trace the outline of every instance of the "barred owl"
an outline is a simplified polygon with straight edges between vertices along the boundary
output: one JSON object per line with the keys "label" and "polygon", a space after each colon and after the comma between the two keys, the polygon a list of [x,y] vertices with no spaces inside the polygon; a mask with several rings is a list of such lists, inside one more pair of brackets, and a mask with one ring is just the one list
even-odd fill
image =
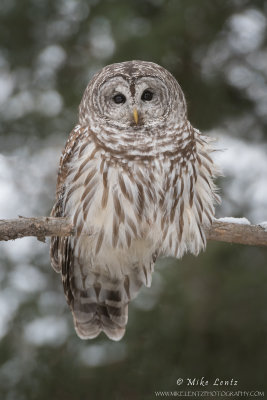
{"label": "barred owl", "polygon": [[51,216],[68,217],[77,231],[73,237],[53,237],[51,241],[51,257],[53,269],[61,273],[65,295],[72,312],[76,331],[81,339],[95,338],[102,330],[110,339],[120,340],[124,334],[128,316],[128,304],[137,294],[142,285],[150,286],[155,262],[158,256],[173,256],[179,258],[187,251],[197,255],[206,245],[204,227],[211,225],[214,214],[214,203],[219,200],[213,180],[218,174],[218,169],[210,157],[213,148],[210,140],[193,127],[187,119],[187,108],[185,98],[180,86],[172,75],[162,67],[154,63],[141,61],[131,61],[109,65],[96,74],[86,88],[79,109],[79,121],[70,134],[61,158],[58,176],[56,200]]}

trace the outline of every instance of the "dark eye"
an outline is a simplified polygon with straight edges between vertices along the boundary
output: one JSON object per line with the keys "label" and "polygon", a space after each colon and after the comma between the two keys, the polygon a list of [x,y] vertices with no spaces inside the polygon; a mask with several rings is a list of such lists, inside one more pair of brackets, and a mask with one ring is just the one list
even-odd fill
{"label": "dark eye", "polygon": [[141,100],[146,101],[151,101],[153,97],[153,93],[149,90],[145,90],[142,95],[141,98]]}
{"label": "dark eye", "polygon": [[126,98],[123,94],[119,93],[117,94],[113,97],[113,101],[117,104],[121,104],[125,103],[126,99]]}

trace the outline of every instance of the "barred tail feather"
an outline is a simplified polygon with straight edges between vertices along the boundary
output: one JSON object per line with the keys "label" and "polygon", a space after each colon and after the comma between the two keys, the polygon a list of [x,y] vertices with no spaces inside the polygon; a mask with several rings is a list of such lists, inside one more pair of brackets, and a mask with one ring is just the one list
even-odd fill
{"label": "barred tail feather", "polygon": [[75,328],[78,335],[81,339],[92,339],[98,336],[102,331],[111,339],[117,341],[121,339],[124,335],[128,318],[128,302],[136,296],[142,284],[137,278],[133,281],[133,277],[125,276],[123,280],[112,279],[106,275],[89,272],[86,278],[86,282],[90,285],[86,290],[77,288],[74,278],[72,281],[72,288],[73,298],[70,304],[72,310]]}

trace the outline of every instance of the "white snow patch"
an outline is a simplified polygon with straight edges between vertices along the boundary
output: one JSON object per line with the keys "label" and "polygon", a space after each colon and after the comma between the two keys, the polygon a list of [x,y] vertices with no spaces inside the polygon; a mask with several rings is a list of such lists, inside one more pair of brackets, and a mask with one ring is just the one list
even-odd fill
{"label": "white snow patch", "polygon": [[265,221],[258,224],[258,225],[264,229],[266,233],[267,231],[267,221]]}
{"label": "white snow patch", "polygon": [[226,217],[221,218],[217,219],[222,222],[232,223],[244,225],[249,225],[251,224],[249,220],[248,219],[243,217],[243,218]]}

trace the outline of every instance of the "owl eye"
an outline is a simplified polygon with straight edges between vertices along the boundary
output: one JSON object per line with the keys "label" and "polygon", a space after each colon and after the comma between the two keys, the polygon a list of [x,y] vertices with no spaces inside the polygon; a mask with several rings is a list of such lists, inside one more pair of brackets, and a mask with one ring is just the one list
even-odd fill
{"label": "owl eye", "polygon": [[141,98],[141,100],[146,101],[151,101],[153,97],[153,93],[149,90],[145,90],[142,95]]}
{"label": "owl eye", "polygon": [[126,99],[126,98],[123,94],[119,93],[117,94],[113,97],[113,101],[117,104],[121,104],[125,103]]}

